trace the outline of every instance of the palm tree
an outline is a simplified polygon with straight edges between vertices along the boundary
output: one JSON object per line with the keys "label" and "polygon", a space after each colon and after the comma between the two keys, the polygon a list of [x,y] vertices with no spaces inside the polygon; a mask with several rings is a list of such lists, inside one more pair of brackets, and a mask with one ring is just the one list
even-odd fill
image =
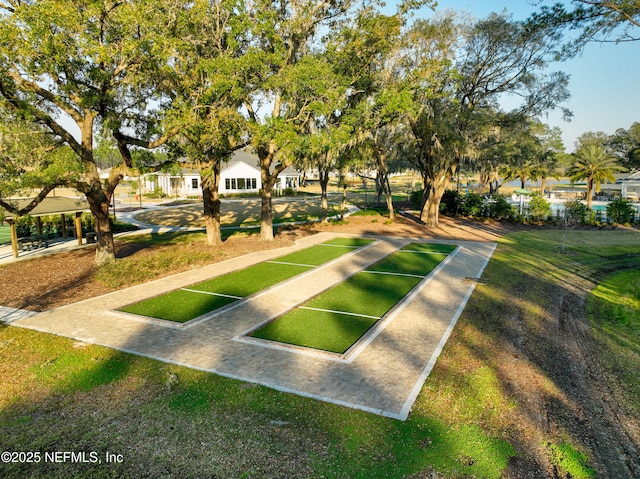
{"label": "palm tree", "polygon": [[580,148],[575,154],[575,161],[566,172],[572,182],[586,180],[587,190],[587,209],[591,210],[593,190],[595,185],[596,192],[600,192],[600,185],[606,181],[615,182],[614,172],[619,171],[624,171],[625,168],[617,164],[617,158],[607,151],[602,145],[596,144],[587,144]]}

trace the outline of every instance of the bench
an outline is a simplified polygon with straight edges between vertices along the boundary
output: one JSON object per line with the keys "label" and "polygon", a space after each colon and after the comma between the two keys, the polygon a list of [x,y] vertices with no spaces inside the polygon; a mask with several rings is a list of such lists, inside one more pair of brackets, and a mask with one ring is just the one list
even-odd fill
{"label": "bench", "polygon": [[27,237],[23,237],[18,239],[19,247],[21,251],[28,251],[33,250],[39,248],[46,248],[49,246],[47,238],[40,236],[31,236]]}

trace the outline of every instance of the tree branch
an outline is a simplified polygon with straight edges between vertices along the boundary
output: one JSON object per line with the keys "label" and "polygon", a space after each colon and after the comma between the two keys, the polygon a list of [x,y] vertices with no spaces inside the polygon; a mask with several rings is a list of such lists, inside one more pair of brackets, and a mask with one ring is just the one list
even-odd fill
{"label": "tree branch", "polygon": [[44,198],[55,188],[64,184],[65,183],[57,181],[52,184],[47,186],[33,199],[23,208],[19,209],[14,205],[0,198],[0,206],[9,212],[17,216],[22,216],[26,215],[34,209],[37,205],[41,203]]}

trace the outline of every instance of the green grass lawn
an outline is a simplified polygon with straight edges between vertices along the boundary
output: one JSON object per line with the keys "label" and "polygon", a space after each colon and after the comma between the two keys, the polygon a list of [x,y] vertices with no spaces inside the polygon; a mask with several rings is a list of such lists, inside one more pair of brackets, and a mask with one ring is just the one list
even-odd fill
{"label": "green grass lawn", "polygon": [[606,356],[607,362],[612,372],[633,391],[633,397],[630,404],[640,415],[640,272],[638,268],[628,270],[617,272],[607,276],[597,288],[593,290],[588,302],[588,310],[591,320],[595,326],[599,340],[606,346],[602,349],[607,352]]}
{"label": "green grass lawn", "polygon": [[[384,479],[434,477],[456,479],[498,479],[509,474],[506,467],[512,456],[519,456],[511,464],[534,462],[536,451],[546,452],[562,477],[590,477],[589,455],[582,451],[592,442],[576,424],[554,430],[539,428],[539,410],[533,410],[507,374],[511,363],[530,364],[531,377],[548,388],[542,392],[554,402],[554,410],[563,407],[572,392],[554,390],[555,377],[539,366],[545,357],[511,356],[506,366],[500,359],[514,347],[503,340],[520,315],[525,349],[541,338],[547,319],[558,311],[548,308],[548,301],[568,279],[573,286],[578,275],[602,275],[604,288],[597,314],[628,296],[628,312],[592,318],[591,331],[601,331],[593,360],[607,360],[620,383],[615,400],[640,404],[639,380],[633,377],[640,369],[636,328],[637,309],[631,299],[638,294],[621,289],[614,275],[640,270],[638,255],[640,243],[638,231],[567,231],[567,251],[561,251],[564,232],[546,230],[511,234],[502,239],[483,276],[489,283],[478,285],[406,421],[400,421],[264,387],[27,329],[0,325],[0,434],[3,451],[96,451],[103,459],[107,451],[124,456],[122,462],[88,464],[7,462],[0,464],[1,478],[171,477]],[[177,375],[177,384],[168,387],[169,375]],[[521,440],[532,434],[533,448]],[[577,465],[566,465],[575,456]]]}
{"label": "green grass lawn", "polygon": [[298,308],[280,317],[251,333],[253,337],[343,354],[441,262],[447,254],[455,249],[456,245],[432,245],[413,243],[408,245],[334,287],[312,299]]}
{"label": "green grass lawn", "polygon": [[318,245],[264,262],[174,291],[123,307],[120,311],[153,318],[183,323],[235,302],[339,257],[360,247],[365,246],[373,241],[357,238],[338,238]]}

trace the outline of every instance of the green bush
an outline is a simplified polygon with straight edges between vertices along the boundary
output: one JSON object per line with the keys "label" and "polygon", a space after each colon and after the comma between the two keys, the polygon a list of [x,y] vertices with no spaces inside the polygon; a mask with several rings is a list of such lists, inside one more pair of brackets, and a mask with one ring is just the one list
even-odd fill
{"label": "green bush", "polygon": [[587,213],[587,209],[586,205],[579,200],[570,200],[565,203],[565,218],[568,224],[581,224],[586,222]]}
{"label": "green bush", "polygon": [[423,190],[416,190],[411,193],[410,198],[411,203],[412,203],[417,210],[419,210],[422,206],[422,199],[424,192]]}
{"label": "green bush", "polygon": [[158,199],[165,198],[168,196],[163,191],[161,187],[156,187],[153,192],[154,193],[144,193],[143,196],[150,199]]}
{"label": "green bush", "polygon": [[16,219],[15,223],[17,236],[22,237],[30,236],[36,234],[36,227],[33,218],[29,216],[23,216]]}
{"label": "green bush", "polygon": [[478,217],[482,215],[484,207],[484,200],[482,196],[475,193],[467,193],[462,199],[460,206],[460,214],[464,216],[471,216]]}
{"label": "green bush", "polygon": [[631,203],[627,200],[622,198],[618,198],[607,205],[606,209],[609,220],[615,223],[623,224],[626,223],[633,223],[635,216],[635,211]]}
{"label": "green bush", "polygon": [[486,212],[489,217],[494,218],[500,220],[508,220],[513,218],[514,214],[514,210],[511,204],[503,197],[495,197],[493,202],[488,203]]}
{"label": "green bush", "polygon": [[449,216],[455,216],[458,214],[460,207],[461,199],[458,191],[454,190],[445,190],[440,203],[439,210],[442,213]]}
{"label": "green bush", "polygon": [[528,205],[528,213],[530,217],[534,220],[544,220],[548,218],[551,214],[551,207],[549,202],[542,196],[536,195],[531,198]]}

